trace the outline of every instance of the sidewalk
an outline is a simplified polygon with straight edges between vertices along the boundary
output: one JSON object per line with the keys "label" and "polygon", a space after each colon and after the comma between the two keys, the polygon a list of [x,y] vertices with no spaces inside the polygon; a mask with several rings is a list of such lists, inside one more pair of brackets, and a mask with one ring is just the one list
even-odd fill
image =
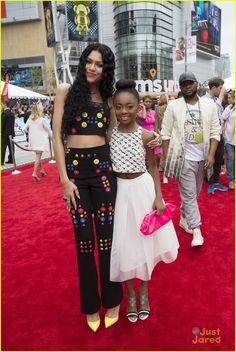
{"label": "sidewalk", "polygon": [[[35,152],[31,151],[27,151],[20,149],[16,144],[15,147],[15,153],[16,169],[21,166],[27,165],[29,164],[33,164],[35,160]],[[4,166],[1,166],[1,170],[2,172],[12,170],[14,170],[14,164],[4,164]],[[42,159],[43,161],[51,159],[51,156],[49,151],[47,152],[43,152]],[[27,143],[25,142],[19,142],[18,145],[24,148],[27,148]],[[6,154],[5,158],[5,162],[8,158],[8,148]]]}

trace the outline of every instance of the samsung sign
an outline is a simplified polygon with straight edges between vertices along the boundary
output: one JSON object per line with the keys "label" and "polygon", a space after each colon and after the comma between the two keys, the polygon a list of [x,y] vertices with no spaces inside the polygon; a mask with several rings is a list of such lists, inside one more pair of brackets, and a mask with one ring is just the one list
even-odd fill
{"label": "samsung sign", "polygon": [[148,79],[150,80],[136,80],[136,88],[138,92],[158,92],[167,92],[167,93],[172,92],[176,92],[179,90],[179,86],[177,81],[173,80],[161,80],[155,79],[157,80],[152,80]]}

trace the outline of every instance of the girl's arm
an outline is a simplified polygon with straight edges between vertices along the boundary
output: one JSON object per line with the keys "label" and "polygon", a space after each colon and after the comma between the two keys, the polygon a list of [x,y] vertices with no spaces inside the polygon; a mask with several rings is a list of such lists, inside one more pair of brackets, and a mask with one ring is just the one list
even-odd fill
{"label": "girl's arm", "polygon": [[147,143],[152,139],[152,135],[149,131],[143,130],[142,136],[144,145],[146,147],[147,157],[148,171],[151,175],[153,179],[154,182],[156,195],[155,200],[153,206],[154,209],[157,209],[157,214],[160,215],[164,212],[165,206],[163,202],[161,189],[159,171],[157,167],[157,160],[153,150],[147,147]]}
{"label": "girl's arm", "polygon": [[56,91],[56,96],[54,104],[53,125],[53,145],[55,156],[56,161],[61,183],[63,188],[64,197],[67,203],[68,209],[70,208],[72,203],[75,209],[77,208],[75,199],[75,195],[79,198],[79,192],[77,188],[69,179],[67,175],[65,162],[64,151],[64,146],[61,137],[62,117],[63,119],[64,107],[65,99],[68,92],[70,86],[67,84],[61,84]]}
{"label": "girl's arm", "polygon": [[43,127],[46,131],[47,132],[50,139],[52,139],[52,132],[48,125],[48,124],[44,119],[44,117],[42,121]]}
{"label": "girl's arm", "polygon": [[141,105],[141,108],[137,114],[137,117],[140,119],[146,119],[146,109],[145,105]]}

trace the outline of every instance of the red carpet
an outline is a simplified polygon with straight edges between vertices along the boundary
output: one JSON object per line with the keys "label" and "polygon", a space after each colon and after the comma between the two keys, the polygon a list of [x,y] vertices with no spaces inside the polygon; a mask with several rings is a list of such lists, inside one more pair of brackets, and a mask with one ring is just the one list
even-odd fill
{"label": "red carpet", "polygon": [[[175,212],[174,221],[180,244],[179,255],[176,262],[167,265],[162,263],[155,268],[150,286],[150,302],[152,311],[149,320],[139,321],[135,324],[129,323],[124,316],[125,308],[125,299],[122,303],[119,323],[106,330],[103,325],[95,334],[87,328],[84,316],[80,314],[76,256],[73,234],[69,216],[63,201],[55,164],[44,163],[48,176],[35,183],[31,178],[32,166],[23,169],[20,175],[2,174],[2,341],[1,350],[6,351],[63,351],[100,350],[145,350],[168,351],[173,350],[196,351],[207,350],[233,351],[234,347],[234,192],[217,192],[213,195],[207,195],[205,183],[199,199],[203,223],[202,230],[206,241],[202,248],[191,248],[191,236],[178,227],[179,211]],[[176,182],[170,181],[162,186],[165,200],[180,206],[180,200]],[[198,333],[200,328],[202,334],[196,336],[192,333]]]}

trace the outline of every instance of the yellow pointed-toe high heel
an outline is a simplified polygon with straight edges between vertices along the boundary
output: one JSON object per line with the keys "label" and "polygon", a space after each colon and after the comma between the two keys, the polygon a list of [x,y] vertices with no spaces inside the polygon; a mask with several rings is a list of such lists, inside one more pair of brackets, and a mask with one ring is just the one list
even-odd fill
{"label": "yellow pointed-toe high heel", "polygon": [[104,324],[105,322],[105,327],[107,328],[115,324],[119,319],[119,315],[115,317],[109,317],[105,315]]}
{"label": "yellow pointed-toe high heel", "polygon": [[100,325],[100,317],[98,320],[94,321],[88,321],[88,318],[87,320],[87,324],[92,331],[96,332],[98,329]]}

